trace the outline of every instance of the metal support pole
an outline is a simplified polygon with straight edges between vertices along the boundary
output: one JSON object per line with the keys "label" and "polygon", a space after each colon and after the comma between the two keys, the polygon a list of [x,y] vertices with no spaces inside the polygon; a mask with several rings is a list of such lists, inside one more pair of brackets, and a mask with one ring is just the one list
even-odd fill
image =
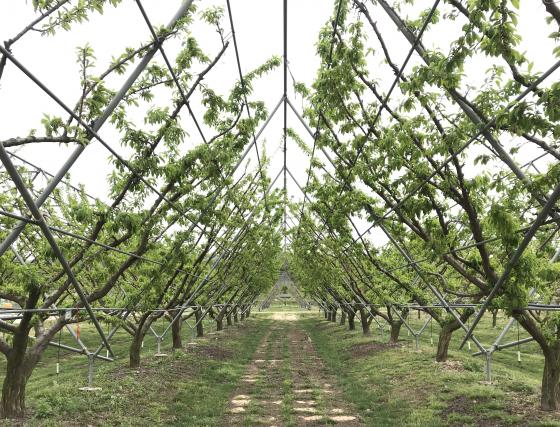
{"label": "metal support pole", "polygon": [[[52,341],[49,341],[48,345],[60,348],[62,348],[69,351],[82,354],[89,354],[89,351],[87,347],[83,342],[77,335],[75,331],[71,328],[69,324],[65,324],[64,326],[69,332],[72,336],[74,340],[78,343],[81,349],[75,348],[67,345]],[[13,243],[10,247],[15,257],[20,264],[25,265],[25,261],[16,248]],[[98,351],[94,353],[95,357],[108,361],[112,361],[115,359],[109,357],[109,351],[106,357],[98,356],[100,349],[104,347],[101,345]],[[52,304],[53,309],[57,309],[56,305]],[[110,340],[112,334],[110,334],[107,339]],[[57,372],[59,367],[57,362]],[[35,337],[31,337],[29,338],[35,339]]]}
{"label": "metal support pole", "polygon": [[[449,306],[447,302],[434,286],[425,278],[417,264],[413,262],[412,258],[408,253],[396,240],[383,224],[380,224],[380,227],[384,233],[389,239],[390,241],[401,254],[407,262],[411,263],[413,268],[420,278],[444,307],[449,312],[465,331],[469,330],[455,310]],[[480,350],[485,351],[484,347],[475,336],[470,337]],[[467,338],[463,341],[466,342]]]}
{"label": "metal support pole", "polygon": [[[187,302],[183,305],[184,309],[179,310],[177,314],[164,331],[162,335],[165,335],[172,326],[177,319],[181,316],[184,310],[193,299],[196,292],[202,289],[202,288],[208,281],[208,279],[211,274],[220,264],[224,257],[226,253],[222,252],[218,258],[214,263],[209,271],[204,278],[197,287]],[[245,224],[248,224],[253,217],[259,204],[258,202],[253,208],[245,221]],[[270,184],[266,190],[265,195],[271,190],[273,186],[276,182],[280,175],[281,171],[280,171],[273,181]],[[232,239],[231,242],[236,242],[241,235],[244,228],[241,228]]]}
{"label": "metal support pole", "polygon": [[[316,138],[315,135],[307,123],[300,114],[292,103],[288,97],[286,97],[286,101],[289,106],[300,122],[304,127],[311,137],[314,139]],[[331,164],[335,164],[334,163],[331,157],[328,152],[323,148],[325,147],[319,147],[319,148],[323,154],[328,159]]]}
{"label": "metal support pole", "polygon": [[287,228],[287,204],[288,200],[287,191],[287,81],[288,67],[287,44],[287,0],[283,0],[283,95],[284,99],[283,108],[283,156],[284,172],[283,176],[284,184],[283,182],[284,194],[284,218],[283,222],[284,242],[284,250],[287,244],[286,240]]}
{"label": "metal support pole", "polygon": [[68,262],[64,256],[36,203],[34,201],[22,178],[12,162],[10,157],[5,149],[4,145],[0,142],[0,160],[6,169],[18,191],[37,222],[60,264],[73,285],[82,303],[86,309],[100,336],[109,351],[113,355],[109,342],[106,338],[102,328],[97,320],[88,300],[81,286],[77,280]]}
{"label": "metal support pole", "polygon": [[[490,126],[495,120],[491,122],[487,122],[480,117],[477,112],[473,110],[466,100],[466,97],[452,88],[450,89],[444,88],[455,102],[464,112],[469,119],[480,129],[478,135],[482,134],[495,151],[499,157],[510,169],[525,186],[533,197],[544,206],[546,201],[534,189],[532,183],[526,176],[497,139],[493,135],[490,130]],[[389,6],[385,0],[379,0],[379,4],[402,33],[426,64],[430,65],[431,61],[427,56],[424,48],[407,25],[394,10]],[[560,66],[560,61],[558,61],[544,73],[525,90],[512,102],[508,103],[508,110],[515,103],[523,98]]]}
{"label": "metal support pole", "polygon": [[485,369],[486,381],[491,382],[492,382],[492,365],[493,351],[487,351],[485,352],[486,360],[486,365]]}
{"label": "metal support pole", "polygon": [[[196,331],[195,327],[192,327],[191,330],[191,342],[189,343],[194,343],[195,341],[196,335]],[[190,328],[190,323],[189,326]]]}
{"label": "metal support pole", "polygon": [[156,336],[157,342],[157,351],[156,355],[157,355],[161,354],[161,347],[162,337],[158,335]]}
{"label": "metal support pole", "polygon": [[398,311],[399,310],[394,310],[394,311],[401,320],[407,329],[413,336],[415,340],[415,345],[417,352],[419,349],[419,339],[421,335],[424,331],[428,325],[432,317],[428,317],[422,326],[418,331],[416,331],[410,326],[406,320]]}
{"label": "metal support pole", "polygon": [[[501,350],[517,346],[518,345],[523,344],[534,341],[534,337],[528,337],[526,338],[525,338],[501,345],[498,345],[492,348],[492,352],[501,351]],[[472,356],[478,356],[484,354],[484,352],[477,352],[472,354]]]}
{"label": "metal support pole", "polygon": [[482,317],[488,306],[494,297],[501,289],[507,281],[515,266],[516,266],[525,250],[542,224],[549,215],[551,211],[560,197],[560,182],[555,188],[530,228],[525,235],[521,243],[518,247],[506,266],[501,276],[488,295],[482,307],[474,319],[470,329],[467,332],[460,346],[461,349],[472,334],[476,326]]}
{"label": "metal support pole", "polygon": [[88,353],[88,387],[92,387],[93,385],[94,364],[94,358],[92,353]]}
{"label": "metal support pole", "polygon": [[[282,103],[283,98],[281,98],[262,126],[253,140],[246,148],[237,162],[229,176],[233,176],[249,153],[251,149],[257,142],[261,134],[265,129],[271,120]],[[218,197],[221,191],[221,188],[220,191],[217,191],[202,211],[196,221],[192,222],[192,224],[187,234],[192,232],[198,225],[201,220],[204,213],[214,204]],[[261,174],[261,171],[257,172]]]}
{"label": "metal support pole", "polygon": [[80,387],[80,390],[85,391],[98,391],[102,389],[99,387],[94,387],[93,384],[94,368],[95,354],[90,352],[87,353],[88,361],[87,386],[83,387]]}
{"label": "metal support pole", "polygon": [[[121,326],[114,326],[110,331],[107,337],[108,340],[111,340],[114,335],[120,327]],[[132,310],[126,310],[126,311],[117,316],[122,321],[124,321],[132,312]],[[98,346],[94,353],[96,356],[101,352],[104,347],[103,342],[102,344]]]}

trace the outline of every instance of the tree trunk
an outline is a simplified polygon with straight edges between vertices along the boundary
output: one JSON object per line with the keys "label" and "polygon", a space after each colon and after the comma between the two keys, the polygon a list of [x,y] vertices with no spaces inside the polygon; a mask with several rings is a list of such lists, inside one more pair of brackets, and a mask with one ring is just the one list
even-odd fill
{"label": "tree trunk", "polygon": [[543,410],[552,411],[556,410],[560,408],[560,349],[557,348],[549,350],[545,356],[545,362],[543,371],[541,395],[541,407]]}
{"label": "tree trunk", "polygon": [[370,328],[370,324],[368,321],[368,315],[362,306],[359,308],[360,314],[360,318],[362,327],[363,335],[367,336],[371,335]]}
{"label": "tree trunk", "polygon": [[513,315],[520,325],[535,339],[542,351],[545,361],[543,371],[541,387],[541,409],[549,411],[554,411],[560,409],[560,331],[556,330],[555,336],[547,339],[542,332],[539,325],[527,314],[521,311],[514,311]]}
{"label": "tree trunk", "polygon": [[196,328],[196,336],[199,337],[203,337],[204,335],[203,323],[202,318],[202,311],[200,307],[198,307],[195,311],[195,322],[197,323]]}
{"label": "tree trunk", "polygon": [[329,319],[333,322],[336,322],[337,311],[336,309],[332,311],[331,319]]}
{"label": "tree trunk", "polygon": [[141,353],[142,343],[149,328],[152,323],[155,319],[150,317],[148,314],[146,317],[140,320],[132,340],[131,344],[129,348],[129,368],[138,368],[140,365],[141,357]]}
{"label": "tree trunk", "polygon": [[233,325],[231,313],[228,313],[226,317],[226,322],[227,326],[231,326]]}
{"label": "tree trunk", "polygon": [[438,341],[436,357],[436,362],[445,362],[448,357],[448,351],[452,336],[453,331],[456,329],[453,324],[454,323],[448,323],[443,325],[439,334]]}
{"label": "tree trunk", "polygon": [[238,323],[239,321],[238,309],[236,308],[234,312],[234,314],[233,319],[234,323]]}
{"label": "tree trunk", "polygon": [[[23,417],[25,409],[25,395],[27,382],[47,345],[47,340],[43,341],[41,345],[28,349],[29,337],[29,333],[32,327],[32,315],[28,313],[23,315],[18,327],[18,331],[12,336],[12,347],[6,358],[6,374],[3,385],[2,394],[2,400],[0,410],[0,415],[4,418],[19,418]],[[25,308],[33,308],[37,302],[40,294],[39,288],[34,286],[29,290],[29,297]]]}
{"label": "tree trunk", "polygon": [[181,336],[182,324],[182,318],[180,317],[175,320],[175,321],[172,325],[172,333],[173,349],[181,349],[182,347],[182,340]]}
{"label": "tree trunk", "polygon": [[492,327],[495,328],[496,328],[497,323],[497,319],[498,311],[497,309],[492,311]]}
{"label": "tree trunk", "polygon": [[216,319],[216,330],[218,331],[222,331],[223,329],[223,320],[222,316],[218,316]]}
{"label": "tree trunk", "polygon": [[342,310],[341,312],[340,321],[340,325],[345,325],[346,321],[346,311]]}
{"label": "tree trunk", "polygon": [[242,312],[240,315],[240,321],[246,320],[244,319],[250,315],[249,310],[245,311],[247,312]]}
{"label": "tree trunk", "polygon": [[329,313],[329,311],[325,309],[324,311],[324,315],[325,319],[329,320],[330,311]]}
{"label": "tree trunk", "polygon": [[349,330],[355,330],[355,313],[353,312],[349,312],[348,315],[348,326]]}
{"label": "tree trunk", "polygon": [[397,343],[399,338],[400,332],[403,322],[400,320],[393,320],[390,324],[390,336],[389,343]]}
{"label": "tree trunk", "polygon": [[137,332],[133,337],[129,350],[129,368],[137,368],[140,366],[141,356],[140,354],[141,352],[142,343],[144,335]]}
{"label": "tree trunk", "polygon": [[7,358],[6,374],[3,385],[1,413],[3,418],[19,418],[23,417],[25,409],[25,397],[26,385],[33,369],[33,365],[25,355],[22,359],[14,353],[12,356]]}

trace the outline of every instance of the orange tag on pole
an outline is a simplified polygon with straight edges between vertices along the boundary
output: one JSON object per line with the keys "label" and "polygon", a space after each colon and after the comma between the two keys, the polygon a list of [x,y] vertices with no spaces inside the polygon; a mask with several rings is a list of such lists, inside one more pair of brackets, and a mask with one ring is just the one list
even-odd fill
{"label": "orange tag on pole", "polygon": [[81,324],[77,323],[76,330],[76,336],[79,341],[80,338],[80,325]]}

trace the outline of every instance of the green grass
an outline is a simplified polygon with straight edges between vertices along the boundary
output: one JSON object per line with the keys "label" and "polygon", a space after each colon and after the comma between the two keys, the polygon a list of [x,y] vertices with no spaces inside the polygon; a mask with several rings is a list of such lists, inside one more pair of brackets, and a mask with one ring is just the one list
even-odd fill
{"label": "green grass", "polygon": [[[362,337],[358,320],[354,332],[336,324],[325,321],[317,311],[307,311],[293,305],[281,305],[262,312],[255,311],[252,318],[223,332],[198,339],[194,350],[171,352],[170,337],[166,338],[162,350],[170,355],[166,358],[155,358],[156,343],[153,336],[146,337],[141,368],[133,371],[127,367],[130,336],[120,331],[113,340],[113,346],[118,358],[114,363],[96,361],[94,385],[103,388],[97,392],[83,392],[78,390],[87,381],[87,359],[83,356],[49,348],[30,379],[27,389],[28,415],[23,424],[29,426],[110,425],[170,425],[211,426],[223,423],[229,400],[264,334],[274,320],[275,313],[297,313],[331,374],[335,376],[346,400],[353,403],[366,424],[374,426],[521,425],[560,426],[560,416],[539,411],[538,406],[543,358],[535,343],[521,345],[522,363],[517,362],[516,348],[494,353],[493,385],[484,382],[484,359],[469,355],[477,349],[457,349],[463,333],[456,332],[450,347],[449,367],[434,363],[438,329],[435,323],[426,329],[420,340],[420,351],[415,351],[413,337],[402,327],[400,346],[391,348],[378,345],[388,340],[387,327],[382,338],[372,326],[372,337]],[[296,425],[291,409],[295,397],[291,391],[293,378],[286,372],[291,355],[285,342],[282,350],[284,383],[272,384],[262,380],[254,386],[265,393],[267,387],[279,387],[283,390],[282,419],[285,425]],[[476,335],[484,344],[491,344],[507,320],[504,316],[499,317],[498,329],[491,328],[489,315],[483,319]],[[90,325],[82,325],[82,337],[88,346],[94,347],[99,341]],[[249,407],[249,412],[256,419],[263,414],[263,407]],[[356,347],[378,343],[377,348],[358,354]],[[515,326],[502,342],[506,343],[518,339]],[[192,334],[186,324],[183,328],[183,340],[186,345]],[[410,316],[410,322],[417,330],[425,320]],[[65,331],[60,341],[72,345],[69,334]],[[166,322],[162,321],[153,326],[160,334]],[[56,376],[56,363],[60,356],[61,374]],[[271,343],[279,332],[272,330]],[[0,366],[2,374],[5,363],[2,359]]]}
{"label": "green grass", "polygon": [[[413,335],[409,336],[404,328],[401,333],[401,346],[389,348],[379,345],[367,352],[356,353],[357,346],[375,343],[385,343],[388,339],[387,328],[383,337],[374,329],[371,337],[364,337],[360,331],[347,331],[345,327],[315,317],[302,320],[302,324],[312,338],[319,354],[324,360],[329,370],[337,375],[346,398],[355,404],[367,425],[376,426],[515,425],[560,425],[557,415],[538,411],[539,389],[543,360],[535,344],[524,344],[521,348],[523,354],[521,363],[517,362],[516,348],[494,353],[494,382],[488,385],[484,380],[484,360],[472,357],[468,351],[457,349],[462,333],[455,333],[450,349],[449,366],[443,367],[435,362],[435,356],[438,327],[428,327],[420,341],[420,351],[415,351]],[[490,318],[485,318],[475,334],[484,343],[492,343],[501,329],[491,329]],[[502,342],[517,340],[517,330],[515,327]],[[423,321],[411,317],[410,322],[418,329]],[[503,326],[507,319],[501,316],[498,326]],[[435,344],[431,346],[430,334]]]}
{"label": "green grass", "polygon": [[[60,357],[61,371],[57,378],[56,371],[57,349],[49,348],[30,379],[27,389],[27,416],[23,424],[28,426],[91,425],[166,425],[213,426],[218,424],[226,411],[229,399],[270,322],[266,320],[256,320],[249,319],[220,333],[196,340],[198,344],[183,351],[171,351],[170,335],[165,338],[162,350],[170,355],[165,358],[155,358],[156,343],[153,336],[147,336],[142,354],[142,363],[139,371],[128,368],[128,348],[131,338],[125,333],[118,333],[112,343],[118,358],[115,362],[95,362],[94,386],[102,387],[102,391],[90,392],[79,391],[79,387],[86,385],[87,377],[87,361],[84,355],[61,352]],[[89,345],[98,342],[91,326],[82,325],[81,331],[82,339]],[[192,335],[186,324],[183,328],[183,344],[187,343]],[[166,325],[162,321],[154,327],[160,333]],[[71,344],[66,332],[61,341]],[[4,372],[4,360],[0,364],[0,372]],[[9,420],[2,425],[14,425]]]}

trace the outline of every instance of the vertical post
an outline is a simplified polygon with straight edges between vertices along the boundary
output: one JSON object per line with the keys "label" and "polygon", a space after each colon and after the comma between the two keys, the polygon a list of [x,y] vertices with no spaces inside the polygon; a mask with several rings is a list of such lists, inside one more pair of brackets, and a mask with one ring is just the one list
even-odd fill
{"label": "vertical post", "polygon": [[486,360],[486,370],[485,368],[486,379],[488,382],[492,382],[492,363],[493,351],[490,350],[485,352]]}
{"label": "vertical post", "polygon": [[94,360],[93,353],[88,353],[88,387],[93,387],[93,378]]}
{"label": "vertical post", "polygon": [[283,0],[283,95],[284,99],[283,106],[283,161],[284,167],[283,174],[284,182],[283,186],[284,190],[284,219],[283,223],[284,239],[284,249],[286,248],[287,242],[287,204],[288,200],[287,191],[287,78],[288,70],[287,47],[287,0]]}
{"label": "vertical post", "polygon": [[87,352],[88,362],[87,386],[79,388],[81,389],[79,390],[86,391],[97,391],[102,389],[99,387],[94,387],[93,384],[94,366],[94,362],[96,355],[95,353],[91,352]]}

